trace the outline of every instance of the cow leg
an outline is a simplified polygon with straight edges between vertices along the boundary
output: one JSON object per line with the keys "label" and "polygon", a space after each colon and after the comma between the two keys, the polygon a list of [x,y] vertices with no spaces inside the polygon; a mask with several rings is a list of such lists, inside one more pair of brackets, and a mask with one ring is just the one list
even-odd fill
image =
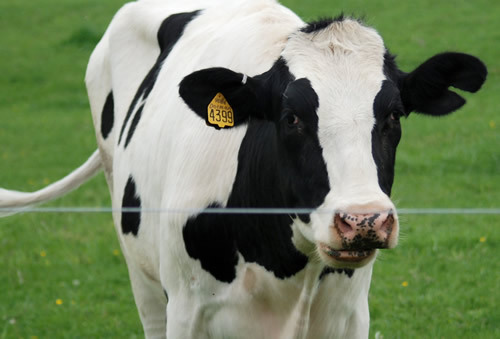
{"label": "cow leg", "polygon": [[131,283],[136,305],[139,312],[146,339],[166,338],[166,314],[167,298],[159,282],[151,279],[145,275],[143,271],[139,269],[132,264],[129,264],[129,272]]}

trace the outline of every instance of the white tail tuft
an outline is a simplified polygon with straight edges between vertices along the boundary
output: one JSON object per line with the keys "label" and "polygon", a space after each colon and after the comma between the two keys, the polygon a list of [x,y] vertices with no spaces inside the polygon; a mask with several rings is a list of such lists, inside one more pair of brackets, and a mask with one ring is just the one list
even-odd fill
{"label": "white tail tuft", "polygon": [[[0,208],[22,208],[52,200],[62,196],[77,188],[98,173],[101,168],[101,159],[99,150],[96,150],[85,163],[65,177],[56,182],[49,185],[44,188],[34,192],[23,192],[11,190],[8,190],[0,188]],[[0,212],[0,217],[4,217],[18,212],[5,212]]]}

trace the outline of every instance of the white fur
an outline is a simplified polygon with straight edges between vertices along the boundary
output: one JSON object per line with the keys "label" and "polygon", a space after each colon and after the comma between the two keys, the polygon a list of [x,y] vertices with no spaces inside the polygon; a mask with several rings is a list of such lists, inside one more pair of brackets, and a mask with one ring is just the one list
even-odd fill
{"label": "white fur", "polygon": [[[116,15],[90,59],[86,79],[99,147],[82,178],[87,179],[103,163],[112,196],[113,207],[121,207],[123,189],[130,175],[134,177],[143,208],[205,207],[215,201],[226,203],[236,174],[238,149],[246,132],[246,126],[220,131],[207,127],[204,121],[191,112],[178,95],[178,83],[188,74],[199,69],[222,66],[251,76],[265,72],[282,54],[296,78],[308,77],[319,97],[319,137],[328,170],[331,190],[321,208],[348,209],[353,206],[372,205],[394,210],[393,204],[378,186],[375,164],[371,155],[371,130],[374,124],[372,103],[385,78],[382,72],[384,47],[380,36],[373,30],[350,20],[332,25],[323,31],[310,35],[297,31],[304,24],[295,14],[271,0],[197,1],[169,2],[154,0],[144,0],[125,5]],[[299,247],[306,248],[311,258],[306,268],[291,278],[280,280],[260,266],[240,259],[237,268],[237,278],[231,284],[221,283],[201,268],[201,263],[188,257],[182,239],[182,228],[189,215],[162,213],[142,213],[138,237],[121,233],[121,214],[116,212],[113,216],[129,270],[134,295],[147,338],[262,338],[318,338],[322,337],[367,338],[369,325],[368,294],[373,262],[357,270],[351,279],[344,274],[331,274],[318,281],[323,265],[315,251],[314,243],[320,241],[334,245],[329,232],[332,215],[313,213],[310,225],[296,221],[294,227],[294,240]],[[162,21],[172,13],[191,11],[204,8],[203,14],[189,25],[163,65],[155,85],[145,104],[143,116],[127,149],[117,145],[119,133],[131,101],[144,77],[154,64],[159,53],[156,34]],[[100,116],[106,97],[112,88],[114,94],[115,124],[106,141],[100,135]],[[68,176],[71,183],[58,193],[50,188],[52,198],[81,182]],[[47,196],[39,194],[35,200],[23,199],[17,205],[43,201]],[[163,287],[169,292],[169,303],[163,297]],[[125,129],[124,139],[129,131],[130,120]],[[0,190],[0,199],[8,194]]]}

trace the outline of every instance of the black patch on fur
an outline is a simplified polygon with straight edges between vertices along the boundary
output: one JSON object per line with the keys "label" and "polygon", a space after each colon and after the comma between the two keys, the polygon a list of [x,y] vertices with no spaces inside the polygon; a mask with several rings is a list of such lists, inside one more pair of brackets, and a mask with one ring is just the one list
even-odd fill
{"label": "black patch on fur", "polygon": [[[275,207],[279,208],[294,207],[313,208],[319,206],[330,189],[325,165],[317,136],[317,119],[316,110],[319,104],[317,95],[306,78],[293,81],[287,85],[281,79],[293,79],[292,75],[267,73],[260,76],[260,81],[270,81],[277,87],[265,96],[272,100],[266,101],[265,116],[271,120],[251,119],[245,136],[239,150],[237,172],[227,207]],[[296,249],[292,242],[292,215],[254,215],[201,214],[188,220],[183,230],[183,236],[186,249],[190,257],[200,260],[202,268],[214,276],[217,280],[229,283],[235,279],[239,253],[246,262],[257,263],[273,273],[279,280],[289,278],[304,268],[308,261],[307,257]],[[300,117],[299,121],[288,119],[292,113]],[[220,203],[215,202],[209,207],[221,207]],[[306,220],[309,216],[300,216]],[[279,105],[275,98],[279,98]]]}
{"label": "black patch on fur", "polygon": [[103,137],[103,139],[106,139],[109,135],[113,127],[114,123],[114,105],[113,92],[111,91],[107,97],[101,114],[101,133]]}
{"label": "black patch on fur", "polygon": [[144,107],[145,104],[143,103],[136,112],[130,126],[127,136],[124,146],[126,148],[128,145],[133,135],[141,117]]}
{"label": "black patch on fur", "polygon": [[[141,208],[141,200],[137,193],[136,186],[133,178],[130,176],[125,187],[122,202],[122,208]],[[123,211],[121,221],[122,229],[122,233],[127,234],[131,233],[135,236],[137,236],[139,229],[141,218],[141,212],[129,212]]]}
{"label": "black patch on fur", "polygon": [[[257,118],[275,122],[278,123],[282,116],[284,93],[286,89],[295,78],[290,72],[285,60],[280,57],[273,65],[269,71],[254,77],[255,81],[258,85],[255,86],[256,96],[259,100],[256,106],[256,112],[252,116]],[[317,108],[310,108],[314,111]]]}
{"label": "black patch on fur", "polygon": [[205,121],[208,126],[220,129],[217,125],[213,125],[208,121],[207,107],[214,98],[217,93],[221,93],[225,98],[232,109],[233,113],[233,117],[234,127],[246,122],[251,115],[256,113],[259,100],[257,99],[255,88],[257,85],[252,78],[247,78],[247,83],[243,85],[242,80],[244,75],[225,68],[213,68],[205,69],[191,73],[182,80],[179,86],[179,94],[192,111]]}
{"label": "black patch on fur", "polygon": [[181,97],[193,112],[206,121],[207,125],[219,129],[208,122],[207,107],[218,92],[222,93],[234,111],[234,127],[246,123],[252,118],[270,120],[278,122],[281,116],[281,111],[282,96],[287,86],[294,78],[284,60],[280,57],[268,72],[252,77],[247,77],[246,83],[242,84],[243,74],[223,68],[210,68],[194,72],[184,78],[179,85],[179,93]]}
{"label": "black patch on fur", "polygon": [[319,31],[324,29],[331,25],[332,23],[337,22],[341,22],[348,18],[342,13],[336,17],[332,18],[322,18],[318,20],[310,22],[304,27],[299,30],[302,32],[307,33],[311,33]]}
{"label": "black patch on fur", "polygon": [[436,116],[446,115],[462,107],[465,103],[465,99],[453,91],[449,90],[450,86],[466,91],[474,93],[479,90],[486,79],[487,73],[486,66],[477,58],[473,56],[461,53],[449,53],[437,54],[427,60],[410,73],[405,75],[400,82],[401,97],[407,111],[408,112],[414,111],[420,113]]}
{"label": "black patch on fur", "polygon": [[354,269],[338,269],[329,267],[325,267],[321,273],[319,277],[319,281],[320,281],[326,276],[329,274],[344,274],[348,277],[351,278],[353,275],[355,271]]}
{"label": "black patch on fur", "polygon": [[381,89],[375,98],[373,107],[375,118],[375,125],[372,131],[372,154],[377,167],[377,171],[379,184],[383,192],[390,196],[394,178],[394,170],[396,155],[396,150],[401,137],[401,127],[399,118],[404,115],[404,109],[397,86],[391,81],[385,80],[382,85]]}
{"label": "black patch on fur", "polygon": [[404,78],[405,74],[405,73],[401,71],[398,67],[396,63],[396,56],[392,54],[387,50],[386,51],[384,55],[384,63],[383,70],[385,77],[386,75],[387,80],[392,81],[399,89],[400,87],[400,82]]}
{"label": "black patch on fur", "polygon": [[465,105],[465,99],[448,88],[453,87],[473,93],[477,92],[485,81],[487,76],[487,69],[483,62],[477,58],[467,54],[450,52],[438,54],[430,58],[410,73],[406,73],[398,69],[395,62],[395,57],[386,51],[384,62],[384,72],[388,80],[392,81],[399,88],[405,115],[415,112],[428,115],[439,116],[449,114]]}
{"label": "black patch on fur", "polygon": [[[159,29],[157,37],[160,48],[160,54],[156,62],[144,79],[134,97],[128,111],[122,126],[120,133],[118,144],[120,144],[123,135],[127,124],[139,101],[140,100],[145,101],[154,87],[156,80],[161,69],[162,65],[175,45],[182,35],[186,26],[200,13],[200,10],[188,13],[180,13],[171,15],[164,20]],[[139,121],[142,111],[138,114],[140,110],[138,108],[135,119],[136,121],[134,128],[130,130],[126,140],[130,140]]]}

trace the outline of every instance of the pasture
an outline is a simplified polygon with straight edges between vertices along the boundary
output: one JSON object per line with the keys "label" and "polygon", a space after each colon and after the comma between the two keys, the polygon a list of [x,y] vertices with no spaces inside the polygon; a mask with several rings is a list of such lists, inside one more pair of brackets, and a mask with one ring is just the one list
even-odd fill
{"label": "pasture", "polygon": [[[428,0],[400,1],[367,1],[286,0],[282,2],[306,20],[346,13],[364,17],[366,22],[380,32],[391,52],[398,55],[399,68],[408,71],[427,58],[441,51],[461,51],[478,56],[488,65],[489,77],[482,90],[476,94],[463,94],[469,100],[465,107],[451,116],[435,119],[412,114],[402,122],[403,136],[398,152],[393,198],[399,208],[500,208],[500,115],[497,111],[500,89],[500,23],[500,6],[493,0],[437,2]],[[94,132],[83,79],[88,58],[113,15],[124,2],[117,0],[45,0],[29,2],[7,0],[0,3],[0,187],[33,191],[59,179],[84,162],[96,147]],[[127,272],[114,231],[110,214],[25,213],[0,220],[0,338],[141,338],[143,333],[131,291]],[[371,328],[369,337],[399,338],[500,338],[500,292],[500,266],[499,261],[500,215],[458,215],[401,215],[401,240],[397,249],[380,253],[375,265],[370,296]],[[47,206],[80,207],[111,206],[104,176],[100,175],[78,190]]]}

